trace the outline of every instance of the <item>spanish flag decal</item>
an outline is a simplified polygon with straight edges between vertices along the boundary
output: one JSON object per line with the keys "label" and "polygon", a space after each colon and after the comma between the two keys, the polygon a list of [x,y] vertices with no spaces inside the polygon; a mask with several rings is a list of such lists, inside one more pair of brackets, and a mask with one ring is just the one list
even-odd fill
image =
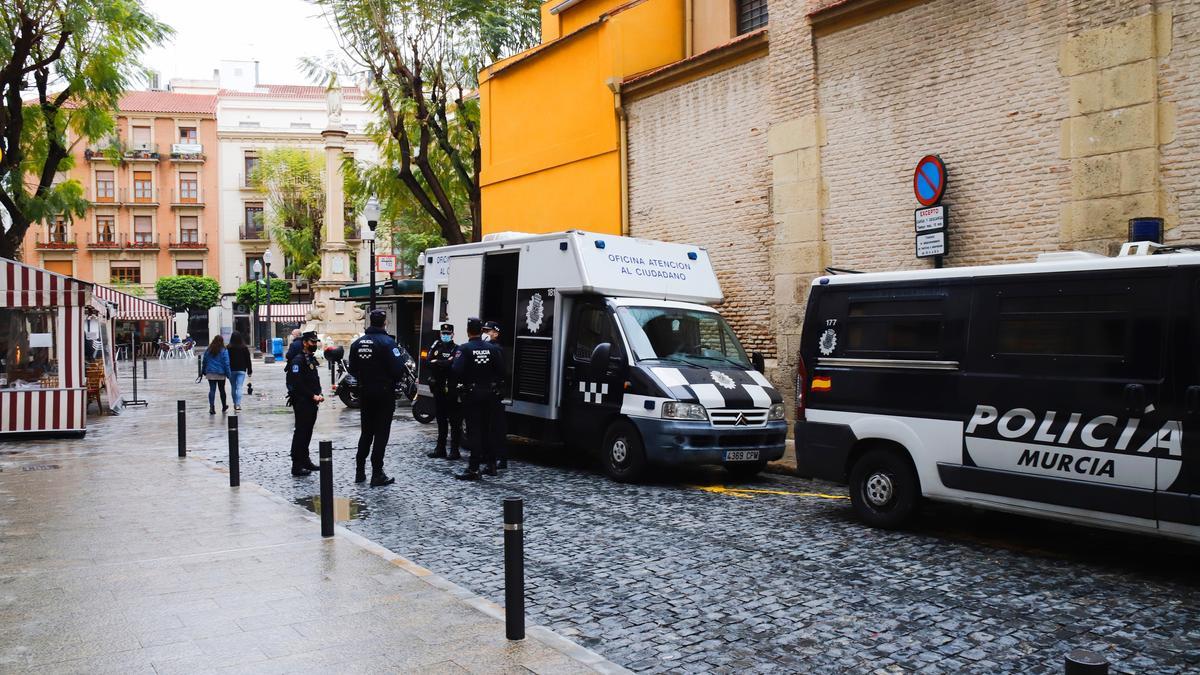
{"label": "spanish flag decal", "polygon": [[812,382],[812,391],[829,391],[831,388],[831,379],[828,377],[815,377]]}

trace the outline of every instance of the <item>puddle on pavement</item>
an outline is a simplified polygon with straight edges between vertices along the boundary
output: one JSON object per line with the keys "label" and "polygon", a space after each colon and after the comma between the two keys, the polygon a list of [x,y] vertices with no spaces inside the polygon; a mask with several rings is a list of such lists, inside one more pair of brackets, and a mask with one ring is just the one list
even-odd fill
{"label": "puddle on pavement", "polygon": [[[336,523],[352,520],[363,520],[368,513],[367,505],[357,498],[334,497],[334,515]],[[320,515],[321,500],[319,496],[310,496],[293,499],[295,503],[316,514]]]}

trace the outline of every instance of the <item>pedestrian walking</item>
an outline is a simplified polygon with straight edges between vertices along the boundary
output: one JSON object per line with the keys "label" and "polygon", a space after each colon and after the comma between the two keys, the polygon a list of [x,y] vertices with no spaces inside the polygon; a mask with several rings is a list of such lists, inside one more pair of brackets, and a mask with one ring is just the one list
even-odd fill
{"label": "pedestrian walking", "polygon": [[351,344],[348,369],[357,382],[360,405],[360,434],[356,459],[356,483],[366,481],[365,464],[369,454],[372,468],[371,488],[393,484],[395,479],[386,475],[382,464],[395,410],[396,387],[404,375],[409,356],[384,329],[387,315],[383,310],[373,310],[369,316],[369,326],[363,335]]}
{"label": "pedestrian walking", "polygon": [[463,392],[463,407],[470,436],[470,459],[468,469],[455,477],[462,480],[480,480],[480,467],[485,475],[495,475],[496,449],[497,442],[495,421],[498,414],[503,414],[500,395],[504,372],[502,354],[496,345],[482,339],[482,324],[478,318],[470,318],[467,325],[469,341],[459,346],[452,363],[451,372]]}
{"label": "pedestrian walking", "polygon": [[319,376],[319,371],[315,353],[321,343],[315,332],[309,331],[301,335],[302,352],[293,357],[287,367],[288,405],[292,406],[295,419],[295,427],[291,447],[291,472],[293,476],[309,476],[313,472],[318,470],[318,466],[313,463],[308,453],[319,404],[324,401]]}
{"label": "pedestrian walking", "polygon": [[[298,329],[292,329],[291,334],[292,341],[286,353],[285,360],[285,373],[294,357],[303,353],[303,341],[301,338],[302,332]],[[267,348],[269,352],[272,348],[269,337]]]}
{"label": "pedestrian walking", "polygon": [[209,390],[208,397],[210,414],[215,414],[215,395],[219,391],[222,404],[222,412],[226,412],[228,408],[225,386],[226,380],[231,376],[230,357],[222,336],[216,335],[202,356],[202,371],[209,384]]}
{"label": "pedestrian walking", "polygon": [[[501,404],[498,408],[492,422],[494,426],[492,432],[497,440],[495,450],[498,468],[504,470],[508,468],[507,456],[506,431],[506,417],[504,413],[504,392],[500,393]],[[483,337],[500,351],[500,359],[502,366],[502,372],[507,373],[507,362],[503,347],[500,342],[501,332],[499,323],[495,321],[486,321],[483,325]]]}
{"label": "pedestrian walking", "polygon": [[[428,384],[433,394],[438,431],[437,443],[433,452],[427,454],[428,458],[445,458],[456,460],[461,458],[460,452],[462,432],[462,410],[459,399],[459,395],[451,373],[451,367],[454,354],[458,346],[453,340],[454,326],[448,322],[440,325],[439,339],[428,348],[427,361],[429,372]],[[449,436],[449,454],[447,454],[447,440]]]}
{"label": "pedestrian walking", "polygon": [[230,362],[232,395],[235,412],[241,412],[242,388],[247,378],[252,375],[252,360],[250,351],[242,335],[238,332],[233,332],[230,337],[228,349]]}

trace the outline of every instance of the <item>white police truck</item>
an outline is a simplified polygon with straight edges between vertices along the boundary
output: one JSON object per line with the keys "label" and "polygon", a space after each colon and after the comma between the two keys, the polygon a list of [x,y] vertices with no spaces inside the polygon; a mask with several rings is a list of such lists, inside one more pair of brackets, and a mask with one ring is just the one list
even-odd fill
{"label": "white police truck", "polygon": [[1107,527],[1200,541],[1200,277],[1200,253],[1157,248],[1144,244],[1126,244],[1117,258],[1078,252],[1045,253],[1032,263],[930,270],[822,276],[812,283],[802,335],[795,432],[800,473],[848,483],[853,506],[863,521],[878,527],[899,527],[921,497]]}
{"label": "white police truck", "polygon": [[[598,451],[605,472],[615,480],[636,480],[648,465],[719,464],[738,476],[752,475],[783,455],[788,427],[782,397],[764,376],[762,355],[747,355],[730,326],[713,306],[724,298],[705,248],[577,231],[541,235],[507,233],[487,236],[483,242],[430,249],[424,253],[423,350],[432,345],[443,321],[455,325],[455,342],[465,342],[467,317],[498,321],[509,375],[506,405],[509,433],[539,439],[564,441],[568,446],[589,446]],[[432,405],[425,371],[420,372],[418,415],[427,415]]]}

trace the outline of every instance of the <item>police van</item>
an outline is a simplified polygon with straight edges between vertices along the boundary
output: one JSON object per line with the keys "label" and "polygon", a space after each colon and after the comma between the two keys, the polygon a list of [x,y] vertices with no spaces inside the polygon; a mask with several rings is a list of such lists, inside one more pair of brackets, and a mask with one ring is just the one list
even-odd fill
{"label": "police van", "polygon": [[853,506],[862,520],[877,527],[899,527],[921,497],[1100,526],[1200,541],[1200,360],[1200,252],[1154,252],[1154,245],[1126,244],[1117,258],[1073,251],[1043,254],[1033,263],[900,272],[826,275],[813,281],[805,318],[797,374],[796,447],[801,474],[848,483]]}
{"label": "police van", "polygon": [[[456,343],[464,343],[467,317],[499,321],[508,377],[505,403],[509,433],[597,449],[605,472],[615,480],[636,480],[648,465],[719,464],[738,475],[752,475],[783,455],[788,427],[781,395],[764,376],[762,355],[747,355],[730,326],[713,306],[724,300],[706,249],[696,246],[570,231],[543,235],[505,233],[487,236],[483,242],[430,249],[424,253],[423,349],[432,345],[442,322],[453,323]],[[432,406],[423,357],[417,405],[425,415]]]}

